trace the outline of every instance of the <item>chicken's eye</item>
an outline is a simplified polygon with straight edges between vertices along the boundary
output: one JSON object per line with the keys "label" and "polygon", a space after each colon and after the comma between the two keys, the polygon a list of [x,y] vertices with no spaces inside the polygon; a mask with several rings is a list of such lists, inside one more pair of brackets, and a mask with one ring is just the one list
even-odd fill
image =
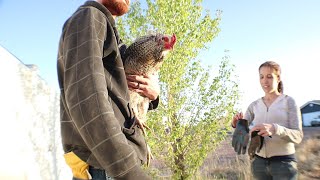
{"label": "chicken's eye", "polygon": [[162,37],[162,39],[164,42],[168,42],[169,40],[169,38],[167,37]]}

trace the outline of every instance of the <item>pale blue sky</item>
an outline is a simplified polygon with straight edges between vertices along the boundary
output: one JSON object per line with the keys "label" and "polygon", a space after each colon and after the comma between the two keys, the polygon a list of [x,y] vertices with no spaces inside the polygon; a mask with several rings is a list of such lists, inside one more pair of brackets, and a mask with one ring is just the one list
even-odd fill
{"label": "pale blue sky", "polygon": [[[202,52],[201,57],[205,63],[213,63],[219,61],[224,54],[225,49],[230,50],[231,61],[236,65],[240,81],[240,85],[243,96],[242,106],[244,110],[250,102],[263,95],[258,79],[258,66],[266,60],[276,60],[282,67],[285,93],[294,97],[300,107],[307,101],[320,98],[319,70],[320,66],[320,10],[320,0],[270,0],[266,1],[258,0],[204,0],[203,4],[205,8],[210,10],[214,16],[216,9],[223,11],[220,27],[221,31],[219,35],[210,45],[209,51]],[[34,0],[30,1],[0,0],[0,45],[4,47],[26,64],[34,64],[38,65],[41,77],[58,90],[56,71],[56,65],[57,49],[62,25],[69,16],[84,0],[56,0],[52,1]]]}

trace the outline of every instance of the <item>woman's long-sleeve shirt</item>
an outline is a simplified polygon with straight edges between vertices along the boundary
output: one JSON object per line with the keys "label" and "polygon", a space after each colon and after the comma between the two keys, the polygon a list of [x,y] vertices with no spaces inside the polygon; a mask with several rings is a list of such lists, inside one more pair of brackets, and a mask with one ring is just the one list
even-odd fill
{"label": "woman's long-sleeve shirt", "polygon": [[260,151],[257,155],[267,158],[275,156],[280,156],[294,154],[295,150],[294,144],[300,143],[303,137],[301,115],[299,107],[297,107],[295,100],[291,97],[287,95],[281,95],[268,107],[266,106],[262,98],[260,98],[250,104],[245,114],[245,119],[249,120],[250,127],[251,126],[264,123],[273,124],[275,128],[275,134],[271,137],[265,137],[264,145]]}

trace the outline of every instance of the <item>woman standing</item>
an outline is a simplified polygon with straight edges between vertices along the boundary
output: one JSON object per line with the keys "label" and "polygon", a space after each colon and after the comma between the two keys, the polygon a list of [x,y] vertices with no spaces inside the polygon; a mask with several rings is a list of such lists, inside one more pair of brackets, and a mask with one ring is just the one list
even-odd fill
{"label": "woman standing", "polygon": [[265,95],[250,104],[243,118],[242,112],[235,115],[232,122],[232,126],[235,127],[239,119],[246,119],[251,126],[250,132],[258,131],[258,135],[264,137],[263,145],[260,151],[255,153],[251,168],[254,178],[261,180],[281,180],[286,179],[290,180],[297,179],[297,167],[295,155],[295,144],[299,144],[303,138],[302,125],[300,110],[293,98],[287,95],[283,94],[283,85],[281,79],[281,70],[279,65],[272,61],[268,61],[260,65],[259,69],[260,83]]}

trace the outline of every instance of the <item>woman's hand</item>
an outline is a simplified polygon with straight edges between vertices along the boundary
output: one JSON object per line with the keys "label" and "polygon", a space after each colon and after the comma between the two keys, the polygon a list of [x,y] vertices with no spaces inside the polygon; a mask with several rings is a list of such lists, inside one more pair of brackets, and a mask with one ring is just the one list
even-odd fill
{"label": "woman's hand", "polygon": [[240,119],[243,119],[243,114],[244,113],[240,112],[236,114],[233,118],[231,125],[233,128],[236,128],[237,121]]}
{"label": "woman's hand", "polygon": [[148,75],[144,76],[140,75],[128,75],[126,76],[127,78],[128,88],[144,96],[149,98],[151,100],[156,100],[160,93],[160,87],[158,82],[157,75]]}
{"label": "woman's hand", "polygon": [[269,136],[273,136],[271,135],[275,134],[275,129],[273,124],[268,124],[264,123],[262,124],[258,124],[253,127],[250,131],[250,135],[251,133],[251,132],[255,131],[259,131],[258,134],[259,135],[264,137]]}

